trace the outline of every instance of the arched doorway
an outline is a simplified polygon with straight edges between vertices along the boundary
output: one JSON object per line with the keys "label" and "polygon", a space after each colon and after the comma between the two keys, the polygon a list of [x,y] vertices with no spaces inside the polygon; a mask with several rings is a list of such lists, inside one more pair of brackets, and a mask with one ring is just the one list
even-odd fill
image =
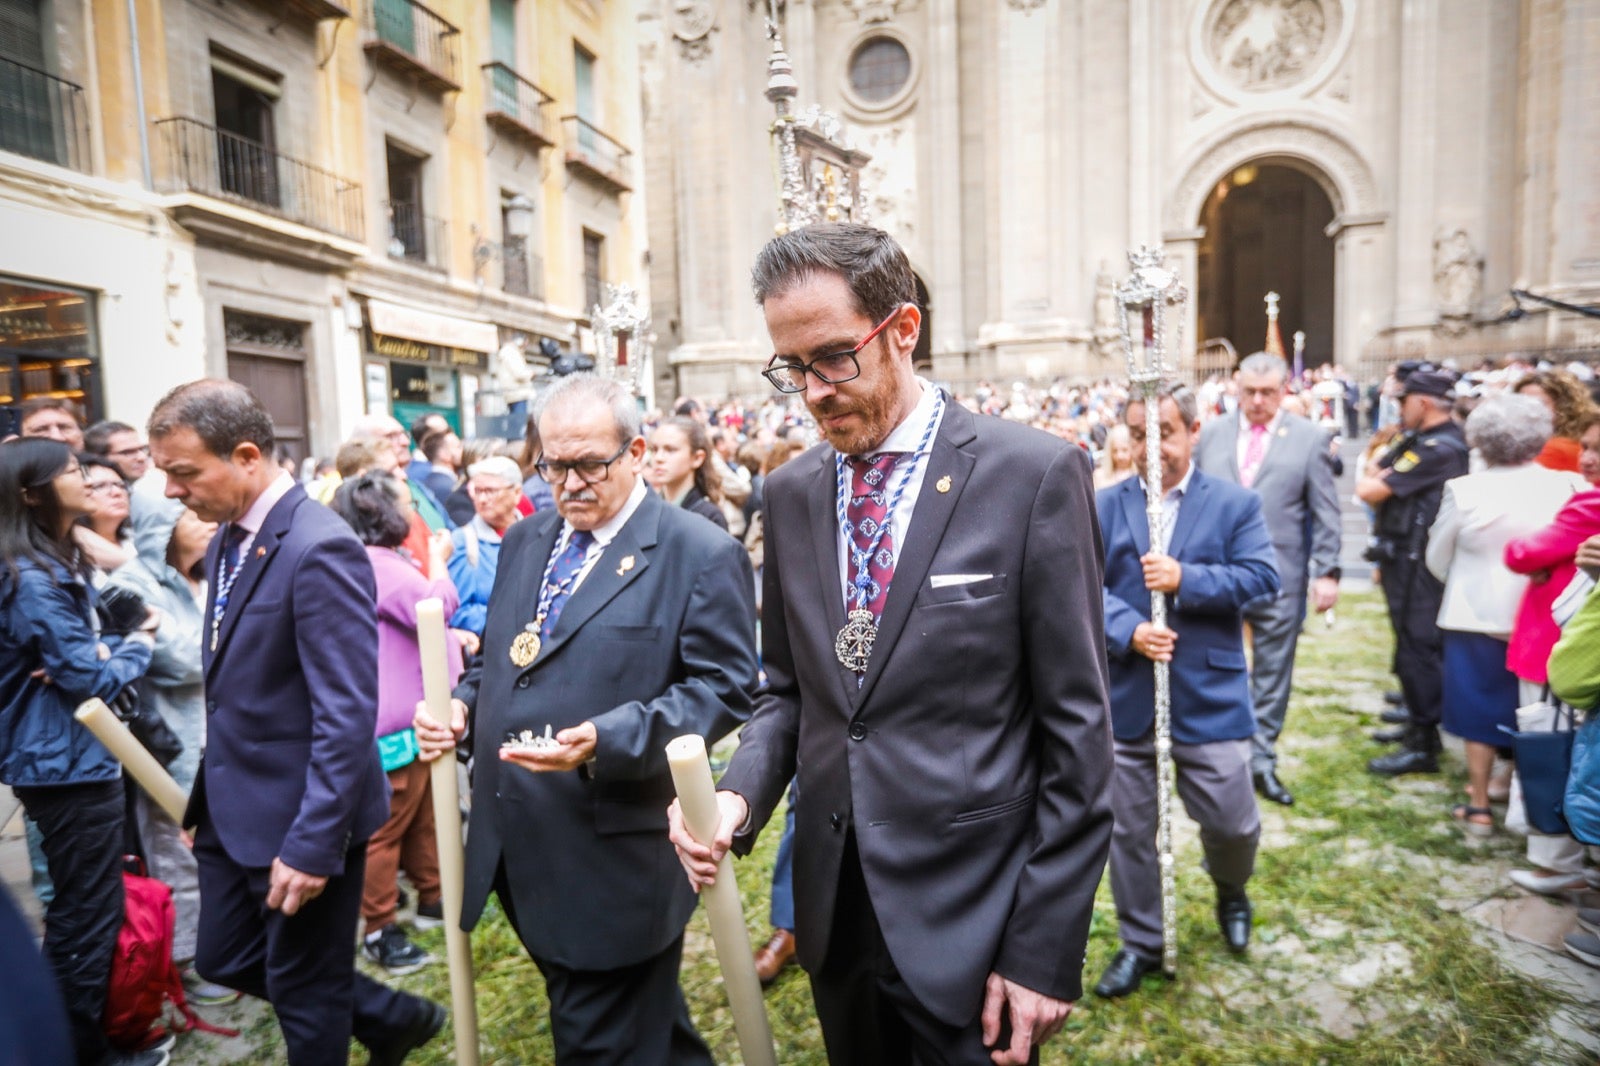
{"label": "arched doorway", "polygon": [[921,276],[913,271],[917,303],[922,313],[921,329],[913,355],[913,367],[919,373],[932,374],[933,364],[931,353],[931,309],[929,303],[929,292]]}
{"label": "arched doorway", "polygon": [[1292,358],[1292,335],[1297,330],[1306,332],[1305,367],[1332,362],[1335,349],[1335,245],[1325,231],[1334,217],[1334,206],[1321,185],[1304,171],[1288,165],[1252,162],[1239,166],[1218,182],[1204,202],[1199,221],[1204,233],[1197,250],[1197,341],[1227,338],[1242,356],[1263,348],[1266,334],[1265,293],[1279,293],[1279,324],[1287,354]]}

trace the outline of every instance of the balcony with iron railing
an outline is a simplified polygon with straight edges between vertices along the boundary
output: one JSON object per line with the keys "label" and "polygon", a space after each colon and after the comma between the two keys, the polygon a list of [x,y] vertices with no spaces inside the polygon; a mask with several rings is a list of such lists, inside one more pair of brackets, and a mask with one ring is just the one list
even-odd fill
{"label": "balcony with iron railing", "polygon": [[365,23],[366,38],[363,47],[375,60],[439,92],[451,92],[460,90],[460,30],[417,0],[367,0]]}
{"label": "balcony with iron railing", "polygon": [[358,241],[364,238],[362,195],[359,184],[245,138],[191,118],[175,117],[155,121],[162,184],[166,190],[196,193],[259,210],[287,220]]}
{"label": "balcony with iron railing", "polygon": [[391,258],[436,270],[446,270],[448,250],[448,223],[444,220],[422,213],[421,206],[413,201],[392,201],[384,201],[383,206],[389,222],[389,236],[386,250]]}
{"label": "balcony with iron railing", "polygon": [[547,109],[555,101],[549,94],[518,74],[509,65],[499,62],[483,64],[486,121],[494,128],[526,142],[538,151],[553,144],[554,130]]}
{"label": "balcony with iron railing", "polygon": [[632,188],[630,166],[631,151],[587,120],[577,115],[563,116],[566,162],[568,169],[589,177],[616,193],[630,192]]}
{"label": "balcony with iron railing", "polygon": [[0,150],[81,171],[89,171],[90,165],[88,115],[82,87],[43,71],[0,57]]}

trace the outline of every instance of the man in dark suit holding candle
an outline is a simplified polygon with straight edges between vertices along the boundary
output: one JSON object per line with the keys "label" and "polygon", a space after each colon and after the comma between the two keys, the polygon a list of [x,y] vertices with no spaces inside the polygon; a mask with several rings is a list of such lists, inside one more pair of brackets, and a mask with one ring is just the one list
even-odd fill
{"label": "man in dark suit holding candle", "polygon": [[[719,528],[647,491],[640,474],[645,449],[637,403],[620,383],[582,374],[564,379],[541,398],[537,418],[543,453],[537,469],[555,491],[556,509],[512,525],[505,536],[483,636],[483,654],[454,691],[452,728],[444,729],[420,712],[414,722],[425,760],[475,738],[472,823],[467,846],[463,929],[475,926],[492,888],[546,981],[557,1064],[709,1065],[713,1060],[691,1023],[678,982],[684,928],[696,902],[665,838],[667,804],[675,794],[664,748],[674,737],[695,732],[712,744],[748,717],[757,679],[753,580],[744,548]],[[503,747],[507,737],[549,732],[552,740],[537,748]]]}
{"label": "man in dark suit holding candle", "polygon": [[274,462],[273,423],[248,389],[233,382],[207,379],[177,387],[160,400],[148,423],[154,461],[167,475],[167,492],[204,519],[222,524],[205,561],[210,581],[204,641],[207,746],[183,824],[194,827],[202,906],[195,967],[204,978],[270,1001],[279,1018],[290,1066],[345,1064],[352,1035],[368,1049],[371,1063],[396,1065],[440,1030],[446,1017],[441,1007],[356,974],[353,948],[368,838],[387,818],[387,787],[375,745],[377,642],[374,578],[365,550],[345,522],[309,498]]}
{"label": "man in dark suit holding candle", "polygon": [[1044,433],[969,412],[917,377],[911,363],[922,321],[908,259],[888,234],[860,225],[822,224],[798,229],[769,243],[756,261],[754,286],[776,351],[765,374],[780,391],[801,393],[827,442],[783,466],[767,482],[762,659],[770,680],[721,784],[722,826],[711,849],[696,843],[674,816],[673,840],[694,883],[711,884],[722,852],[747,853],[794,775],[798,778],[794,881],[798,956],[809,975],[831,1063],[1030,1063],[1078,999],[1094,891],[1103,871],[1111,829],[1105,649],[1101,624],[1101,544],[1094,518],[1090,465],[1082,450]]}

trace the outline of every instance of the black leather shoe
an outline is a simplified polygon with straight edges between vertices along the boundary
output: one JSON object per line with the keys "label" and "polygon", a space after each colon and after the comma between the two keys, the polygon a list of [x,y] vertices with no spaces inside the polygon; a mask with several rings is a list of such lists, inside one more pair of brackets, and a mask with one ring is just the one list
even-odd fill
{"label": "black leather shoe", "polygon": [[1435,773],[1439,770],[1437,753],[1412,749],[1403,749],[1369,760],[1368,767],[1370,772],[1383,776],[1396,776],[1414,773]]}
{"label": "black leather shoe", "polygon": [[1249,942],[1253,913],[1252,905],[1244,893],[1240,892],[1237,896],[1218,900],[1216,910],[1218,925],[1230,952],[1238,954],[1246,950]]}
{"label": "black leather shoe", "polygon": [[1384,701],[1389,704],[1395,706],[1401,706],[1404,702],[1404,697],[1403,692],[1396,690],[1389,690],[1384,692],[1383,697]]}
{"label": "black leather shoe", "polygon": [[1120,949],[1106,969],[1094,990],[1096,995],[1102,998],[1115,998],[1125,996],[1137,990],[1145,976],[1160,971],[1161,961],[1146,958],[1126,949]]}
{"label": "black leather shoe", "polygon": [[1384,709],[1380,715],[1380,720],[1386,724],[1401,725],[1408,724],[1411,720],[1409,709],[1402,704]]}
{"label": "black leather shoe", "polygon": [[397,1031],[391,1039],[381,1044],[368,1045],[370,1066],[401,1066],[410,1052],[426,1044],[438,1034],[447,1019],[447,1013],[443,1007],[431,1001],[423,1000],[423,1012],[409,1026]]}
{"label": "black leather shoe", "polygon": [[1253,775],[1254,786],[1257,793],[1272,802],[1285,806],[1293,806],[1294,798],[1292,794],[1277,777],[1275,771],[1269,770]]}
{"label": "black leather shoe", "polygon": [[1393,727],[1374,731],[1370,735],[1375,742],[1386,744],[1400,743],[1405,739],[1409,730],[1407,726],[1395,726]]}

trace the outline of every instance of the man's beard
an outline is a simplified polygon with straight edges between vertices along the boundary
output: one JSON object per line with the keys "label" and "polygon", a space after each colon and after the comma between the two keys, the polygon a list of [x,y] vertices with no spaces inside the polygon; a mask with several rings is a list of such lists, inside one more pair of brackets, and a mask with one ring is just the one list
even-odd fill
{"label": "man's beard", "polygon": [[[809,408],[824,437],[835,450],[846,455],[865,455],[881,446],[893,429],[886,407],[871,400],[864,400],[854,404],[831,402]],[[859,427],[831,430],[825,426],[824,419],[843,414],[855,415],[860,423]]]}

